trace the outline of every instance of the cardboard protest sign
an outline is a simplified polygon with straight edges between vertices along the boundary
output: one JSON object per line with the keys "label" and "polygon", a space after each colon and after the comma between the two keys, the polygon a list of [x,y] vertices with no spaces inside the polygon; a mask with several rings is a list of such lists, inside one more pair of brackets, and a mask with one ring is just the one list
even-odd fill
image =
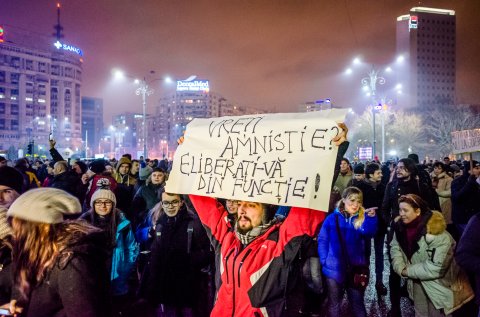
{"label": "cardboard protest sign", "polygon": [[470,130],[466,130],[458,131],[451,132],[452,137],[453,153],[456,154],[468,153],[480,151],[480,129],[474,129]]}
{"label": "cardboard protest sign", "polygon": [[319,210],[327,211],[338,146],[332,144],[332,138],[340,133],[337,122],[343,122],[347,109],[331,109],[317,112],[284,114],[268,114],[202,119],[195,119],[187,125],[184,143],[179,146],[175,154],[172,169],[166,187],[167,192],[183,194],[194,194],[221,198],[252,201],[280,205],[306,207]]}

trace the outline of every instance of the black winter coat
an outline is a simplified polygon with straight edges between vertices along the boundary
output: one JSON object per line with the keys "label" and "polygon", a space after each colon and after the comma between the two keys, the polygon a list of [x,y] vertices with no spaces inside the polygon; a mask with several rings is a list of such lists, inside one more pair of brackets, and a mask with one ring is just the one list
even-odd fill
{"label": "black winter coat", "polygon": [[80,202],[84,202],[83,201],[85,197],[84,187],[82,182],[79,176],[73,171],[64,172],[55,176],[49,183],[49,187],[60,189],[65,191],[78,198]]}
{"label": "black winter coat", "polygon": [[110,287],[110,281],[106,265],[105,239],[101,231],[85,236],[80,242],[64,251],[57,257],[56,262],[43,281],[32,290],[29,303],[19,303],[20,307],[25,307],[25,312],[21,316],[26,317],[98,317],[111,316],[111,306],[109,297]]}
{"label": "black winter coat", "polygon": [[0,240],[0,305],[10,302],[11,298],[13,283],[13,270],[11,262],[12,262],[12,254],[11,256],[12,251],[10,246],[3,241],[5,240]]}
{"label": "black winter coat", "polygon": [[477,213],[480,212],[480,204],[479,200],[480,194],[480,185],[476,181],[475,177],[467,173],[455,179],[451,182],[452,205],[452,222],[455,224],[467,224],[470,218]]}
{"label": "black winter coat", "polygon": [[471,275],[473,275],[475,283],[474,286],[477,304],[480,304],[480,249],[477,242],[480,241],[480,213],[478,213],[471,218],[461,238],[457,247],[455,258],[458,264],[463,268]]}
{"label": "black winter coat", "polygon": [[390,224],[395,217],[399,215],[399,209],[398,198],[403,195],[410,194],[415,194],[419,196],[427,202],[428,206],[431,210],[439,210],[438,205],[438,197],[432,197],[431,192],[431,188],[429,188],[424,184],[411,177],[410,180],[406,181],[395,179],[391,182],[387,184],[381,210],[381,214],[387,224]]}
{"label": "black winter coat", "polygon": [[[189,213],[184,206],[175,217],[169,217],[164,213],[157,223],[151,249],[150,259],[141,283],[141,296],[154,304],[166,304],[178,307],[194,307],[196,298],[199,296],[202,277],[201,269],[207,266],[213,260],[213,254],[210,250],[210,243],[198,216]],[[188,225],[191,220],[193,230],[190,253],[187,252],[188,244]]]}
{"label": "black winter coat", "polygon": [[370,181],[366,180],[362,180],[355,185],[362,191],[363,197],[363,205],[365,209],[376,207],[378,208],[376,211],[378,220],[377,225],[378,229],[377,232],[380,231],[385,234],[387,225],[385,222],[385,218],[381,214],[381,209],[385,192],[385,186],[380,182],[374,187]]}

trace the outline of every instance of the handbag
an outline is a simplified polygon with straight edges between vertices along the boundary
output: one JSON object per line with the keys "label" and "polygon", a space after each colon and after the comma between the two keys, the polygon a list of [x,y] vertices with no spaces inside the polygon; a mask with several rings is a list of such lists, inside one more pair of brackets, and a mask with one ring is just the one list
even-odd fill
{"label": "handbag", "polygon": [[346,281],[346,286],[359,290],[364,291],[368,285],[369,282],[370,270],[368,265],[357,265],[353,266],[351,265],[344,239],[341,233],[339,224],[338,215],[335,215],[336,227],[337,233],[339,237],[343,258],[345,259],[346,265],[346,274],[347,272]]}

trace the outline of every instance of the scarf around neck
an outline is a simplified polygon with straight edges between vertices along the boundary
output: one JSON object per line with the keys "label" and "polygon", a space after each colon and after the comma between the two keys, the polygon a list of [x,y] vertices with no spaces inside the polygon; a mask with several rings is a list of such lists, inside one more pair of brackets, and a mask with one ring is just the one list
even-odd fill
{"label": "scarf around neck", "polygon": [[235,224],[235,233],[238,239],[239,239],[243,246],[245,246],[249,244],[255,239],[265,233],[271,226],[277,222],[276,218],[265,224],[260,225],[252,229],[246,233],[244,234],[239,232],[238,229],[238,224],[239,223]]}

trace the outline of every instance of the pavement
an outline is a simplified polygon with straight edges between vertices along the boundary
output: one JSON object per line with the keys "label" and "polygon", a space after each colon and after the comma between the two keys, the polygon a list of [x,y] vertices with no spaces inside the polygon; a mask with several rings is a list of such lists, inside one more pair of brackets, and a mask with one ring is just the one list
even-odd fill
{"label": "pavement", "polygon": [[[378,296],[375,289],[375,274],[374,251],[372,246],[370,262],[370,281],[365,293],[364,300],[368,317],[382,317],[387,316],[387,314],[390,309],[389,293],[385,296]],[[401,303],[402,317],[414,317],[415,315],[412,303],[409,298],[401,297]],[[390,272],[390,266],[388,260],[386,247],[384,250],[384,263],[383,284],[388,288],[388,279]],[[352,315],[348,308],[348,304],[345,296],[342,308],[342,316],[352,316]]]}

